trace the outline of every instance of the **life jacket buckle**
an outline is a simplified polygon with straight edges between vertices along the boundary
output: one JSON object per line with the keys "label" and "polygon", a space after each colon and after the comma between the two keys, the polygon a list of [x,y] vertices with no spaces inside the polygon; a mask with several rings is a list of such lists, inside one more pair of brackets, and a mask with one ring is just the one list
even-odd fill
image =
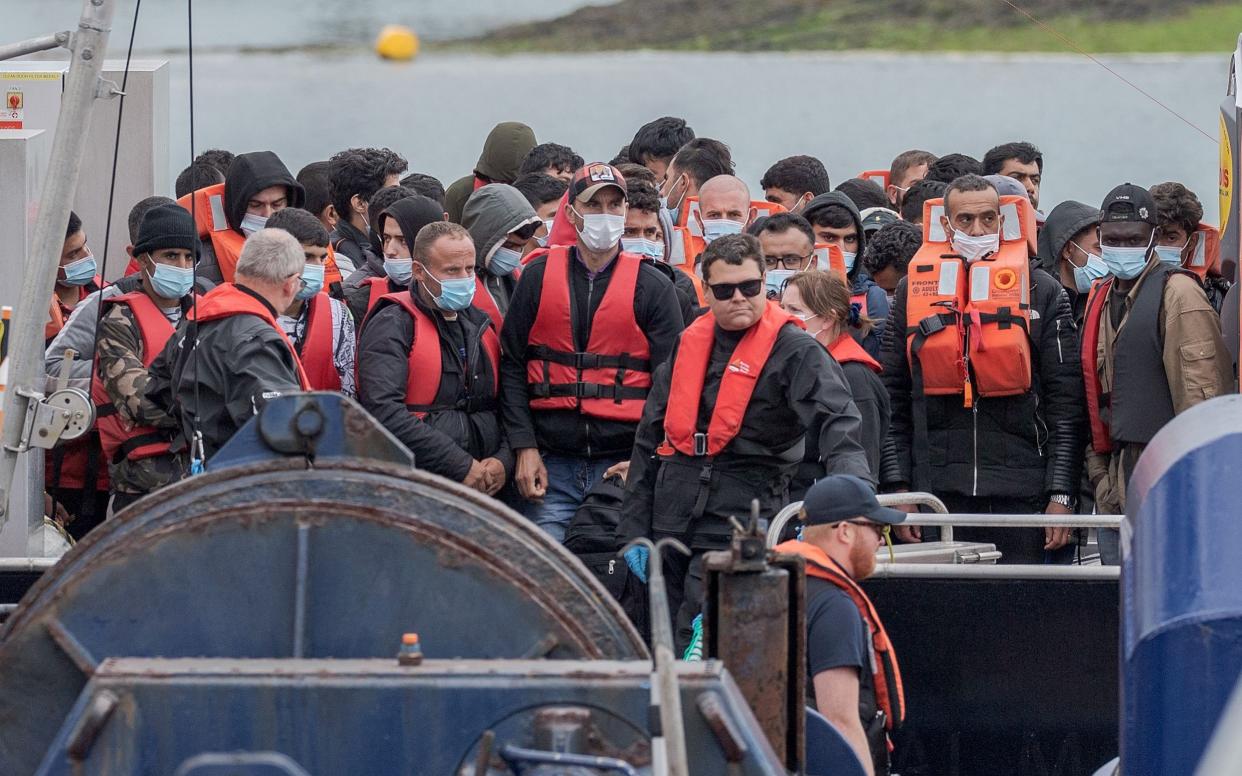
{"label": "life jacket buckle", "polygon": [[600,355],[595,353],[583,352],[576,352],[574,355],[574,364],[576,369],[583,370],[600,368]]}
{"label": "life jacket buckle", "polygon": [[707,455],[708,447],[707,433],[695,433],[693,438],[694,446],[694,456],[703,456]]}
{"label": "life jacket buckle", "polygon": [[930,316],[921,320],[918,327],[920,333],[924,338],[929,337],[946,328],[943,318],[938,315],[936,316]]}
{"label": "life jacket buckle", "polygon": [[602,390],[603,386],[595,383],[579,383],[577,393],[579,399],[597,399],[602,397]]}

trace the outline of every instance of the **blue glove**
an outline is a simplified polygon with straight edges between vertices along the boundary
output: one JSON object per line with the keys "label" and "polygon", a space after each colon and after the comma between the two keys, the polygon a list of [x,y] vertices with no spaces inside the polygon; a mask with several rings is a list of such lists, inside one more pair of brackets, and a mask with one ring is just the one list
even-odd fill
{"label": "blue glove", "polygon": [[635,546],[625,552],[623,557],[632,573],[643,583],[647,583],[647,572],[649,557],[649,549],[644,546]]}

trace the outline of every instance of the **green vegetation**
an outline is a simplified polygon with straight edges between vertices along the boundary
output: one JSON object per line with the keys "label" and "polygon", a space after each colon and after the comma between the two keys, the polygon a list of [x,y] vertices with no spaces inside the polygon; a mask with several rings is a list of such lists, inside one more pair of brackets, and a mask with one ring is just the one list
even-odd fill
{"label": "green vegetation", "polygon": [[[552,23],[518,25],[469,42],[500,52],[594,50],[648,48],[680,50],[844,50],[1050,52],[1073,50],[1059,37],[996,0],[990,0],[985,14],[963,1],[929,0],[916,4],[900,0],[834,0],[828,3],[747,2],[741,3],[719,2],[713,10],[705,13],[700,2],[628,0],[610,6],[587,8]],[[1045,24],[1092,53],[1231,52],[1242,29],[1242,3],[1213,0],[1181,0],[1156,11],[1146,9],[1127,18],[1111,18],[1098,6],[1065,3],[1072,11],[1037,8],[1035,13]]]}

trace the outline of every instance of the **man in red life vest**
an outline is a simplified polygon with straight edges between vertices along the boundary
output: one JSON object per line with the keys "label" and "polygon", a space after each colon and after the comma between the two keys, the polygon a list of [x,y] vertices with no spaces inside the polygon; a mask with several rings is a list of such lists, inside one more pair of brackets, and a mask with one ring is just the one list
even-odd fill
{"label": "man in red life vest", "polygon": [[414,453],[416,466],[494,496],[510,479],[514,459],[502,432],[496,398],[499,372],[499,339],[489,314],[471,304],[475,297],[475,246],[465,227],[439,220],[422,227],[411,242],[414,280],[409,288],[383,296],[368,315],[362,329],[358,358],[360,402],[375,418]]}
{"label": "man in red life vest", "polygon": [[311,390],[295,348],[278,324],[278,313],[289,308],[302,286],[302,275],[306,262],[302,247],[287,231],[264,228],[249,236],[238,258],[234,282],[221,283],[194,303],[183,323],[151,365],[147,395],[153,403],[178,419],[184,442],[192,445],[201,432],[203,459],[208,459],[269,400],[285,393]]}
{"label": "man in red life vest", "polygon": [[131,253],[140,267],[138,289],[104,299],[104,311],[99,323],[91,392],[98,409],[98,425],[106,461],[110,469],[113,513],[142,496],[178,479],[186,467],[169,449],[177,427],[176,420],[146,397],[150,364],[161,351],[190,305],[198,243],[194,221],[188,212],[171,201],[148,211],[142,221]]}
{"label": "man in red life vest", "polygon": [[884,776],[889,772],[888,733],[901,725],[906,708],[898,659],[874,606],[858,583],[875,571],[876,551],[883,545],[887,529],[905,520],[905,513],[880,506],[868,483],[848,475],[836,475],[817,481],[806,494],[800,515],[804,529],[800,540],[781,543],[775,550],[802,556],[806,562],[806,613],[808,673],[813,705],[850,743],[867,773]]}
{"label": "man in red life vest", "polygon": [[506,433],[517,454],[515,485],[527,502],[526,515],[559,540],[578,506],[607,469],[629,457],[654,368],[666,359],[684,325],[673,284],[660,271],[634,254],[623,252],[620,245],[627,212],[625,179],[614,166],[590,163],[579,170],[569,188],[565,212],[578,238],[573,245],[560,245],[525,265],[505,316],[502,334],[501,403]]}
{"label": "man in red life vest", "polygon": [[[665,558],[670,608],[675,611],[679,651],[686,646],[703,598],[702,554],[728,546],[731,535],[729,517],[749,515],[752,499],[759,499],[761,515],[770,519],[787,502],[787,488],[804,455],[804,437],[809,429],[818,428],[823,474],[848,473],[871,479],[866,457],[860,442],[860,419],[841,368],[800,323],[764,295],[764,259],[758,240],[749,234],[718,237],[704,252],[702,267],[710,313],[699,318],[682,335],[672,358],[657,369],[633,448],[618,535],[618,547],[639,536],[679,538],[693,550],[693,558]],[[646,554],[630,550],[625,561],[641,579],[646,579]]]}

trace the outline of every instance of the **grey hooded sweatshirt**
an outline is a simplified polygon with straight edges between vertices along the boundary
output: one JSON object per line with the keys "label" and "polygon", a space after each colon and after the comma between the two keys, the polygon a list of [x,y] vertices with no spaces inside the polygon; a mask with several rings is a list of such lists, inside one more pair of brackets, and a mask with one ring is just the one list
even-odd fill
{"label": "grey hooded sweatshirt", "polygon": [[[1099,223],[1100,217],[1099,209],[1080,202],[1069,200],[1057,205],[1048,215],[1038,238],[1038,266],[1056,278],[1060,278],[1059,258],[1068,242],[1080,232]],[[1085,313],[1087,295],[1079,293],[1076,287],[1067,287],[1066,291],[1070,298],[1075,324],[1080,327]]]}
{"label": "grey hooded sweatshirt", "polygon": [[508,308],[509,301],[517,281],[516,271],[501,276],[491,270],[492,259],[508,235],[526,225],[539,223],[540,219],[524,195],[512,186],[505,184],[492,184],[474,191],[465,203],[462,214],[462,224],[470,233],[475,245],[476,257],[476,272],[503,317]]}

